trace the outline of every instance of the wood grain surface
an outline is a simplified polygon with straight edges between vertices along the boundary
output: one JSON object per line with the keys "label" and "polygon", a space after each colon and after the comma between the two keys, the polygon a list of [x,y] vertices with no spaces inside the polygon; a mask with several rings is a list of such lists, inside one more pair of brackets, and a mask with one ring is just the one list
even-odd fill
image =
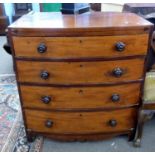
{"label": "wood grain surface", "polygon": [[[44,62],[22,61],[16,61],[17,65],[18,74],[19,82],[37,82],[47,84],[53,84],[51,83],[60,84],[78,84],[82,83],[86,84],[93,83],[104,83],[117,82],[121,82],[131,80],[136,80],[140,78],[142,78],[143,75],[144,59],[140,58],[136,58],[138,59],[127,60],[111,61],[89,62]],[[120,77],[115,77],[113,74],[113,70],[118,67],[122,69],[123,73],[124,74]],[[40,75],[43,71],[47,71],[49,74],[49,78],[45,80],[40,77]]]}
{"label": "wood grain surface", "polygon": [[9,31],[10,29],[11,34],[19,36],[84,36],[105,35],[117,35],[136,34],[149,33],[150,29],[153,24],[152,24],[143,18],[135,14],[129,13],[107,12],[109,13],[103,12],[91,12],[86,14],[74,15],[64,15],[60,13],[50,13],[31,12],[15,22],[9,26]]}
{"label": "wood grain surface", "polygon": [[[73,133],[71,134],[78,133],[87,133],[85,134],[100,132],[108,132],[116,132],[128,130],[135,127],[137,111],[135,108],[130,108],[128,109],[122,110],[118,110],[107,112],[109,111],[99,112],[82,112],[84,113],[76,112],[68,112],[70,113],[62,112],[48,112],[33,110],[25,110],[27,126],[29,130],[38,132],[57,133]],[[53,122],[53,126],[49,128],[45,125],[47,120],[51,120]],[[114,127],[110,126],[109,123],[110,120],[116,120],[118,124]]]}
{"label": "wood grain surface", "polygon": [[[13,37],[14,46],[15,50],[15,55],[18,57],[26,57],[45,58],[70,58],[87,57],[91,58],[100,57],[121,57],[125,56],[142,55],[146,55],[147,50],[148,38],[148,34],[142,34],[140,35],[134,35],[114,36],[110,36],[82,37]],[[120,52],[116,50],[115,44],[119,42],[123,42],[125,45],[125,50]],[[37,49],[42,42],[46,45],[47,49],[48,50],[44,53],[39,53]]]}
{"label": "wood grain surface", "polygon": [[[26,108],[38,108],[41,110],[66,110],[68,109],[73,110],[77,109],[77,110],[81,109],[82,110],[88,109],[103,108],[119,108],[125,106],[131,106],[137,104],[138,106],[140,91],[140,83],[136,83],[138,84],[127,84],[114,86],[98,87],[68,88],[62,88],[64,87],[59,88],[53,87],[25,86],[20,85],[22,99],[23,101],[23,107]],[[116,102],[113,102],[111,98],[113,94],[117,94],[120,96],[120,100]],[[51,101],[47,104],[42,101],[43,96],[44,97],[47,96],[51,98]]]}

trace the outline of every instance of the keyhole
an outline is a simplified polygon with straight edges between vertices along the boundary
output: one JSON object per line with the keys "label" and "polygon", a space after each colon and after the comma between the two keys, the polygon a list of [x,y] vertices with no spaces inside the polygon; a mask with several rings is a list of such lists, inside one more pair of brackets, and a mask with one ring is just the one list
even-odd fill
{"label": "keyhole", "polygon": [[79,93],[82,94],[83,94],[83,90],[79,90]]}
{"label": "keyhole", "polygon": [[82,43],[82,40],[78,41],[81,43]]}

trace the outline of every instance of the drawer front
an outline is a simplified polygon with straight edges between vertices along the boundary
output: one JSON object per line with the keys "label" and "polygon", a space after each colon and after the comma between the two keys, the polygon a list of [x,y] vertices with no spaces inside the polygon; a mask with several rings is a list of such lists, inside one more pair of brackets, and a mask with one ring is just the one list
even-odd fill
{"label": "drawer front", "polygon": [[129,84],[113,86],[101,87],[91,87],[69,88],[64,88],[60,87],[60,88],[53,87],[25,86],[20,86],[23,103],[24,108],[38,108],[47,110],[48,109],[54,110],[61,109],[59,110],[72,109],[79,109],[100,108],[116,108],[138,104],[139,100],[140,90],[140,84],[138,83],[136,84]]}
{"label": "drawer front", "polygon": [[25,110],[26,120],[28,130],[29,129],[32,131],[42,132],[49,133],[71,133],[76,134],[85,133],[89,133],[106,132],[104,133],[111,132],[127,131],[135,127],[135,123],[137,111],[136,109],[130,108],[132,109],[127,109],[119,110],[104,112],[68,112],[70,113],[64,112],[46,112],[34,110]]}
{"label": "drawer front", "polygon": [[84,62],[44,62],[22,61],[17,61],[17,68],[20,82],[36,82],[44,84],[78,84],[83,83],[81,84],[99,83],[120,82],[125,81],[136,80],[140,78],[142,78],[143,72],[144,63],[144,59],[140,58],[142,59],[136,59],[122,60],[116,61]]}
{"label": "drawer front", "polygon": [[66,58],[87,57],[119,57],[123,56],[140,55],[145,55],[147,51],[148,38],[148,34],[141,34],[143,35],[113,36],[81,37],[13,37],[13,41],[14,45],[15,53],[16,56],[28,57],[45,58]]}

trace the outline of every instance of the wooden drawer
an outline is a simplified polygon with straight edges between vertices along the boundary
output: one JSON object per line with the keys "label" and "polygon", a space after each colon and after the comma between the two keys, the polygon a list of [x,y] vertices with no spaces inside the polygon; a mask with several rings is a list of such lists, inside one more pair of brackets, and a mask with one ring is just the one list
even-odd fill
{"label": "wooden drawer", "polygon": [[127,131],[135,127],[136,118],[137,110],[132,108],[131,109],[127,109],[111,111],[97,112],[68,112],[70,113],[64,112],[49,112],[33,110],[25,110],[27,128],[31,130],[32,131],[50,133],[70,133],[74,134],[87,133],[99,133],[97,132],[105,133],[114,132]]}
{"label": "wooden drawer", "polygon": [[[45,62],[21,61],[17,61],[17,67],[19,79],[20,82],[30,82],[46,84],[78,84],[103,83],[119,82],[137,80],[137,79],[142,78],[143,75],[144,59],[136,58],[138,59],[133,59],[114,61],[110,61],[88,62]],[[118,72],[119,74],[121,76],[118,76]]]}
{"label": "wooden drawer", "polygon": [[137,104],[138,105],[139,98],[140,92],[140,83],[136,83],[138,84],[129,84],[113,86],[99,87],[92,87],[66,88],[62,87],[58,88],[54,87],[45,87],[33,86],[35,87],[29,86],[20,86],[23,103],[24,108],[36,108],[48,110],[63,110],[78,109],[103,108],[117,108],[125,106],[129,106]]}
{"label": "wooden drawer", "polygon": [[[119,57],[123,56],[140,55],[145,55],[147,51],[148,38],[148,34],[142,34],[140,35],[134,35],[112,36],[107,36],[85,37],[13,37],[13,41],[14,45],[15,53],[16,56],[26,57],[45,58],[66,58],[87,57],[91,58],[98,57]],[[123,42],[125,45],[125,49],[122,51],[118,51],[117,47],[116,49],[116,44],[119,45],[118,42]],[[39,46],[41,50],[41,53],[37,51]],[[46,49],[45,51],[42,49]]]}

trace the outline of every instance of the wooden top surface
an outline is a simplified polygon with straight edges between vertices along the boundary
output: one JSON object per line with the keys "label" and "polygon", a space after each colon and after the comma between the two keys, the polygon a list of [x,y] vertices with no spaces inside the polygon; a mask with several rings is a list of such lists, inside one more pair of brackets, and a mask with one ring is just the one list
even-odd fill
{"label": "wooden top surface", "polygon": [[149,33],[153,25],[149,22],[141,17],[131,13],[106,13],[96,12],[92,13],[92,12],[87,13],[78,15],[61,15],[63,14],[57,12],[55,13],[39,12],[33,13],[35,12],[32,12],[26,15],[25,15],[9,26],[9,34],[13,35],[14,36],[28,36],[35,37],[39,36],[43,37],[45,36],[54,37],[67,36],[65,37],[74,36],[100,36],[117,35],[138,34]]}
{"label": "wooden top surface", "polygon": [[106,28],[111,27],[109,28],[116,27],[140,27],[147,26],[151,25],[151,23],[140,17],[134,14],[130,13],[89,13],[77,15],[62,15],[61,13],[55,12],[57,13],[37,12],[32,12],[32,13],[25,15],[15,22],[8,27],[13,28],[32,28],[44,28],[53,29],[58,28],[56,29],[80,28]]}

